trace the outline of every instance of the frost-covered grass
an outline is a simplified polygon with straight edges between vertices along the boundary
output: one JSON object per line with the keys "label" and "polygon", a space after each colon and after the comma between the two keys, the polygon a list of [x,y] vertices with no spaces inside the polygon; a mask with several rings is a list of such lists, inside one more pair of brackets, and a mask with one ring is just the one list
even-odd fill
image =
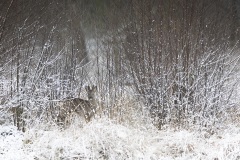
{"label": "frost-covered grass", "polygon": [[146,160],[165,159],[234,159],[234,160],[240,158],[240,128],[233,126],[229,126],[212,135],[207,132],[188,131],[184,130],[176,131],[172,129],[167,129],[160,131],[151,126],[145,127],[139,127],[123,126],[105,118],[94,120],[88,124],[81,127],[76,127],[72,126],[65,130],[60,131],[58,128],[47,130],[39,129],[40,127],[33,128],[24,133],[18,132],[14,126],[0,126],[0,160],[30,160],[37,159],[41,160],[48,159],[62,159],[66,160],[77,159],[132,159],[142,159]]}

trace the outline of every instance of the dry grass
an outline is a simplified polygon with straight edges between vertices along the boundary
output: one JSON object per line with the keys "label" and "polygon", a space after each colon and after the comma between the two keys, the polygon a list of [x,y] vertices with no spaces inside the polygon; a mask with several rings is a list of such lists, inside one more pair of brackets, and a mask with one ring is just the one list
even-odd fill
{"label": "dry grass", "polygon": [[143,103],[138,100],[132,96],[125,96],[118,98],[112,106],[108,109],[101,106],[103,108],[102,111],[102,116],[106,116],[110,118],[112,120],[120,124],[122,124],[130,126],[140,126],[147,123],[150,123],[151,121],[150,117],[147,110],[144,107]]}

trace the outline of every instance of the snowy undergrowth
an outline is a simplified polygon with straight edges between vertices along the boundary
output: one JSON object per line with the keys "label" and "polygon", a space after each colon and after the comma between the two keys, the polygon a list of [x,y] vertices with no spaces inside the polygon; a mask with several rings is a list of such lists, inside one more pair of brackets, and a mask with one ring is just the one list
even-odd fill
{"label": "snowy undergrowth", "polygon": [[64,160],[77,159],[142,159],[197,159],[236,159],[240,158],[240,128],[231,126],[218,132],[219,133],[206,137],[205,132],[188,131],[184,130],[176,131],[169,129],[158,131],[153,127],[133,128],[117,124],[107,119],[99,119],[91,122],[87,125],[77,128],[72,126],[65,130],[61,131],[57,129],[46,131],[38,129],[31,129],[24,133],[17,131],[15,127],[9,126],[0,126],[0,159],[9,160],[20,160],[24,159],[28,160],[39,159],[39,160],[50,159],[55,160],[60,159]]}

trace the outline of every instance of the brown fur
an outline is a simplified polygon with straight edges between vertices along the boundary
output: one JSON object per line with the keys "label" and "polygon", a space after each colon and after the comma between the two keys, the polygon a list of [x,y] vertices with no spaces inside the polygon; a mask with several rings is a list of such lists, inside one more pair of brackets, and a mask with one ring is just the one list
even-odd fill
{"label": "brown fur", "polygon": [[58,117],[58,121],[62,122],[63,123],[67,123],[66,121],[72,113],[75,113],[81,117],[84,117],[86,122],[89,122],[94,116],[96,112],[97,105],[95,95],[96,90],[97,92],[97,87],[95,86],[92,87],[92,89],[88,86],[87,85],[86,89],[88,96],[88,100],[86,100],[79,98],[74,98],[63,101],[63,103],[60,108],[60,111]]}

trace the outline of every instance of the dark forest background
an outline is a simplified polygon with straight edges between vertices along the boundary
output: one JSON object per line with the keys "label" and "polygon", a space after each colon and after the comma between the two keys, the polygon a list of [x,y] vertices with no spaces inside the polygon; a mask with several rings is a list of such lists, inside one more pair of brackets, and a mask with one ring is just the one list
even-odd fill
{"label": "dark forest background", "polygon": [[[103,115],[110,117],[117,117],[121,121],[132,106],[136,106],[134,112],[141,111],[142,115],[148,112],[155,126],[160,129],[166,124],[180,127],[187,127],[191,125],[198,125],[206,127],[215,126],[222,123],[228,119],[230,114],[237,109],[238,98],[235,90],[239,84],[239,42],[240,0],[120,0],[1,0],[0,5],[0,95],[2,118],[6,119],[5,115],[10,111],[15,125],[21,130],[32,125],[37,120],[42,121],[53,117],[57,101],[69,97],[82,96],[84,86],[88,84],[97,84],[99,92],[98,96]],[[126,93],[134,97],[131,103]],[[128,100],[129,104],[124,104]]]}

